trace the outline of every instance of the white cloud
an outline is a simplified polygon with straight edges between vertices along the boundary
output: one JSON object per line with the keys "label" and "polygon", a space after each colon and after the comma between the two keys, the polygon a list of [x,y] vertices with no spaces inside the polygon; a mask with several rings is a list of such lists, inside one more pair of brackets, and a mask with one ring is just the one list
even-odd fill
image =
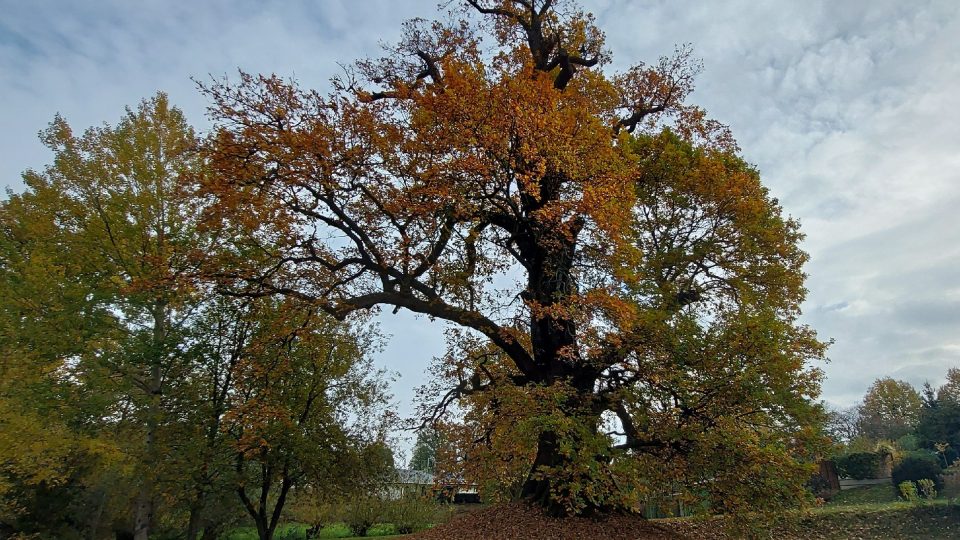
{"label": "white cloud", "polygon": [[[960,297],[955,270],[960,264],[960,220],[955,209],[960,200],[960,21],[960,4],[953,0],[897,1],[754,1],[701,2],[594,0],[585,2],[605,28],[617,68],[672,52],[674,44],[692,42],[706,66],[694,99],[733,128],[749,161],[756,163],[786,211],[802,220],[811,257],[806,321],[835,341],[824,396],[839,404],[858,398],[874,378],[890,374],[918,384],[925,378],[935,379],[960,362],[956,340]],[[436,15],[432,1],[229,2],[225,0],[197,3],[111,1],[99,2],[6,2],[0,28],[0,164],[1,184],[18,186],[18,173],[28,167],[41,167],[49,158],[34,136],[60,110],[75,127],[117,120],[123,107],[162,89],[202,128],[205,103],[189,78],[234,73],[237,68],[297,77],[306,86],[323,88],[339,63],[377,52],[377,40],[396,38],[403,18]],[[385,329],[396,336],[383,355],[384,363],[404,372],[396,391],[409,411],[409,398],[429,357],[442,351],[440,328],[422,319],[383,317]]]}

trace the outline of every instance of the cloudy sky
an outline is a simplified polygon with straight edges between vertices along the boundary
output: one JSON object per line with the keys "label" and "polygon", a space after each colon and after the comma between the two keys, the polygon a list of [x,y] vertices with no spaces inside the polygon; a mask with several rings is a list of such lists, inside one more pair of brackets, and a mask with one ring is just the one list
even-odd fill
{"label": "cloudy sky", "polygon": [[[732,127],[747,160],[755,164],[788,213],[801,219],[811,257],[805,318],[825,338],[834,338],[823,396],[834,405],[852,405],[876,377],[889,375],[919,385],[928,380],[937,385],[948,368],[960,366],[960,110],[960,3],[955,0],[795,0],[656,1],[584,0],[607,33],[615,68],[669,54],[676,44],[691,43],[706,65],[692,100]],[[415,16],[430,18],[438,14],[435,0],[138,1],[0,0],[0,184],[21,190],[20,171],[42,167],[51,157],[34,136],[60,111],[76,129],[120,118],[122,108],[163,89],[202,131],[206,104],[190,79],[236,73],[237,68],[297,78],[303,86],[324,89],[340,63],[377,53],[378,41],[396,39],[400,21]],[[394,336],[381,356],[382,364],[401,373],[396,389],[400,411],[410,411],[411,389],[420,383],[430,356],[443,351],[439,327],[403,314],[384,317],[383,328]]]}

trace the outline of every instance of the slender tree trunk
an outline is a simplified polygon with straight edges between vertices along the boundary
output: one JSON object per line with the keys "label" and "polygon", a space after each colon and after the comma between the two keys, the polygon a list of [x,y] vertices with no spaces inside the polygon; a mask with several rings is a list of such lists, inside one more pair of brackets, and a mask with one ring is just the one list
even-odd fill
{"label": "slender tree trunk", "polygon": [[162,376],[162,364],[164,356],[164,344],[167,328],[167,320],[166,303],[160,299],[152,308],[153,326],[152,358],[147,386],[149,390],[147,412],[145,446],[145,458],[142,464],[141,485],[137,500],[134,528],[134,540],[148,540],[154,512],[154,475],[159,462],[156,441],[157,430],[160,422],[161,410]]}
{"label": "slender tree trunk", "polygon": [[99,501],[95,511],[90,517],[88,528],[88,534],[87,536],[88,540],[95,540],[100,537],[99,533],[102,516],[106,500],[106,492],[100,492]]}
{"label": "slender tree trunk", "polygon": [[273,535],[273,531],[266,522],[265,516],[258,516],[256,522],[258,533],[259,540],[272,540]]}
{"label": "slender tree trunk", "polygon": [[202,526],[201,521],[201,514],[204,504],[204,497],[202,493],[198,493],[196,498],[190,507],[189,517],[186,535],[186,540],[197,540]]}
{"label": "slender tree trunk", "polygon": [[155,440],[156,422],[152,419],[148,419],[146,441],[146,452],[148,457],[141,475],[141,484],[137,500],[134,533],[134,540],[149,540],[149,530],[153,516],[153,492],[154,484],[152,476],[154,474],[150,466],[154,461],[151,456],[155,451]]}

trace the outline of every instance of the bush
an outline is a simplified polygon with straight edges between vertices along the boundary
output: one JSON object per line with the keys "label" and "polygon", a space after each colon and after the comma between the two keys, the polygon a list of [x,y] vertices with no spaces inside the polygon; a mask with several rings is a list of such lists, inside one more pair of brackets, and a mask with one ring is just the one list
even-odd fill
{"label": "bush", "polygon": [[381,522],[384,515],[384,502],[378,498],[370,496],[354,498],[345,508],[345,515],[344,517],[346,524],[354,536],[363,537],[367,536],[369,530],[377,523]]}
{"label": "bush", "polygon": [[403,497],[397,500],[389,501],[386,505],[386,520],[393,524],[398,534],[407,534],[424,529],[433,523],[438,516],[439,509],[435,503],[419,497]]}
{"label": "bush", "polygon": [[911,458],[929,461],[936,464],[940,463],[940,459],[938,455],[932,451],[924,449],[918,449],[910,452],[906,452],[903,457],[906,458]]}
{"label": "bush", "polygon": [[306,533],[306,540],[311,540],[319,537],[320,533],[324,528],[333,524],[343,522],[347,512],[343,504],[334,502],[316,502],[307,508],[299,508],[297,513],[294,516],[294,520],[306,523],[310,525]]}
{"label": "bush", "polygon": [[937,497],[937,492],[934,481],[926,478],[918,481],[917,483],[920,495],[925,499],[933,499]]}
{"label": "bush", "polygon": [[916,484],[910,481],[905,481],[897,484],[901,497],[908,502],[915,503],[919,501]]}
{"label": "bush", "polygon": [[898,486],[904,481],[917,482],[924,479],[928,479],[934,482],[934,486],[939,490],[942,489],[942,482],[939,476],[941,468],[935,460],[911,456],[905,458],[893,469],[892,476],[893,485]]}
{"label": "bush", "polygon": [[879,454],[871,452],[861,452],[840,456],[834,460],[839,474],[843,476],[859,480],[871,478],[875,477],[878,469],[882,462],[883,456]]}

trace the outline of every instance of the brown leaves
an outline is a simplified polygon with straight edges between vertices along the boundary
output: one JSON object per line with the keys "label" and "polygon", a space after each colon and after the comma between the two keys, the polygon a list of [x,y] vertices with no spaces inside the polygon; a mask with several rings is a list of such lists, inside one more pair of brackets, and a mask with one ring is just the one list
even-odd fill
{"label": "brown leaves", "polygon": [[[463,6],[487,23],[407,24],[402,41],[381,59],[359,62],[325,98],[274,78],[242,75],[239,84],[219,83],[205,90],[214,101],[215,132],[207,154],[214,173],[206,192],[216,200],[211,215],[238,233],[229,250],[240,270],[234,280],[256,294],[278,292],[310,299],[337,317],[387,304],[452,322],[466,331],[451,334],[452,350],[438,371],[451,387],[433,394],[443,412],[456,399],[467,409],[457,435],[471,461],[459,473],[509,484],[538,452],[547,452],[533,478],[564,511],[630,503],[664,479],[691,487],[706,478],[684,458],[701,451],[713,456],[708,476],[723,478],[737,456],[786,475],[772,504],[795,498],[801,452],[783,448],[816,419],[808,402],[816,393],[816,374],[801,367],[824,352],[812,332],[794,323],[804,294],[797,223],[783,217],[752,168],[738,157],[729,130],[686,102],[700,67],[687,46],[652,66],[641,65],[611,78],[595,68],[607,60],[602,31],[570,1],[476,0]],[[731,509],[760,504],[733,482],[718,482],[711,496],[728,495]],[[498,39],[493,51],[479,48],[484,30]],[[656,467],[663,458],[677,458],[674,468]]]}
{"label": "brown leaves", "polygon": [[522,503],[504,504],[472,511],[466,511],[453,518],[450,522],[414,535],[417,540],[444,540],[457,538],[467,540],[495,538],[505,540],[537,540],[541,539],[578,540],[608,539],[615,540],[678,539],[686,537],[658,524],[652,523],[634,515],[619,515],[603,516],[597,519],[585,518],[568,518],[560,519],[548,517],[542,510]]}

